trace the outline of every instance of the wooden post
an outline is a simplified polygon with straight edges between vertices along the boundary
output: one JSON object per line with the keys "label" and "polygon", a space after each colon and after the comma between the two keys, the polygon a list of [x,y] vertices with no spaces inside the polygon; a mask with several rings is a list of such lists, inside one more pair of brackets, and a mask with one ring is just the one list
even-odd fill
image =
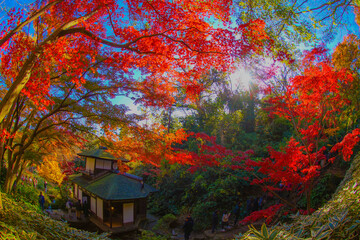
{"label": "wooden post", "polygon": [[111,201],[109,201],[110,211],[110,228],[112,228],[112,219],[113,207],[111,205]]}

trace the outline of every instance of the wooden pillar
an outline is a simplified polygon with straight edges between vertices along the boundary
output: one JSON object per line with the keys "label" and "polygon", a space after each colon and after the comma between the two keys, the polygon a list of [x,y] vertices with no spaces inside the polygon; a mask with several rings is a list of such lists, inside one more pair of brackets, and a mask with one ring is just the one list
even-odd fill
{"label": "wooden pillar", "polygon": [[112,219],[113,207],[111,205],[111,201],[109,201],[109,204],[110,208],[109,206],[110,214],[110,228],[112,228]]}
{"label": "wooden pillar", "polygon": [[135,224],[138,215],[139,201],[139,199],[135,199],[134,202],[134,207],[133,209],[134,213],[133,211],[134,218],[134,222]]}

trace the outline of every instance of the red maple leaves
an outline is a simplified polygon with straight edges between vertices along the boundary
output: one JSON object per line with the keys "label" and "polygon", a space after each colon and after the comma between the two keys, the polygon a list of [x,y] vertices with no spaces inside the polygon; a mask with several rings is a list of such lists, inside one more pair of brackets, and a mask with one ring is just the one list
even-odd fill
{"label": "red maple leaves", "polygon": [[[344,137],[342,141],[334,145],[332,149],[331,150],[332,152],[341,151],[345,161],[349,161],[353,153],[353,150],[352,150],[356,144],[360,141],[359,134],[360,136],[360,129],[355,129],[350,133],[349,133]],[[329,161],[333,161],[335,159],[329,159]]]}
{"label": "red maple leaves", "polygon": [[253,212],[248,216],[244,218],[244,219],[239,222],[242,224],[246,224],[255,222],[259,220],[265,219],[266,223],[269,224],[270,224],[274,217],[278,212],[280,209],[280,208],[284,206],[283,204],[277,204],[264,209]]}
{"label": "red maple leaves", "polygon": [[[19,93],[10,89],[11,85],[22,86],[22,92],[40,106],[51,104],[47,98],[52,82],[61,76],[70,78],[79,88],[86,80],[85,72],[101,59],[103,66],[115,72],[122,72],[122,78],[117,80],[122,83],[122,90],[127,93],[139,93],[138,98],[144,105],[165,107],[173,104],[175,95],[179,86],[185,88],[188,100],[195,100],[203,88],[196,82],[208,69],[213,68],[224,71],[230,68],[235,56],[240,56],[270,48],[264,22],[259,19],[232,29],[229,21],[231,0],[217,0],[210,3],[189,1],[141,0],[124,1],[120,6],[115,0],[94,0],[90,1],[74,0],[57,0],[45,2],[41,5],[33,4],[28,15],[23,12],[10,12],[8,24],[2,25],[1,34],[1,71],[8,84],[9,96]],[[209,23],[211,16],[219,20],[225,26],[217,29]],[[135,68],[141,72],[143,80],[132,78]],[[105,72],[97,72],[97,77],[104,80],[109,77]],[[33,29],[32,36],[21,29],[26,25]]]}

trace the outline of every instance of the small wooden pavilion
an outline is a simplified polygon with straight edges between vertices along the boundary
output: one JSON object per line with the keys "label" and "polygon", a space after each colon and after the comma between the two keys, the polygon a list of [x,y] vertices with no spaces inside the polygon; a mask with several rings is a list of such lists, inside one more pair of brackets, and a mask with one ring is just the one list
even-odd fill
{"label": "small wooden pavilion", "polygon": [[[136,229],[140,221],[146,219],[147,196],[151,193],[158,190],[144,183],[142,178],[127,173],[119,174],[117,170],[117,159],[105,150],[107,148],[100,148],[95,150],[80,153],[77,155],[85,157],[86,164],[85,171],[79,176],[72,178],[74,197],[80,200],[83,205],[89,206],[90,217],[90,221],[94,222],[98,227],[105,231],[118,232],[128,231]],[[120,161],[126,161],[124,158]]]}

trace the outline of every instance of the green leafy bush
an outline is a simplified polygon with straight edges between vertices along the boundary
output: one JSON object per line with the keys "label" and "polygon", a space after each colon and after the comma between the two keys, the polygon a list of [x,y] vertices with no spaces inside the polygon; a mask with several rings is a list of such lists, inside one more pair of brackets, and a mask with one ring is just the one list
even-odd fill
{"label": "green leafy bush", "polygon": [[151,231],[143,230],[141,233],[141,235],[139,239],[140,240],[168,240],[168,238],[164,236],[160,236],[155,233]]}
{"label": "green leafy bush", "polygon": [[80,230],[70,227],[64,222],[54,220],[47,216],[39,213],[39,207],[23,201],[16,201],[5,194],[1,193],[4,207],[4,210],[0,212],[0,239],[28,239],[44,239],[61,240],[65,239],[93,240],[98,240],[102,239],[107,240],[111,240],[106,236],[109,234],[105,233],[100,235],[98,234]]}
{"label": "green leafy bush", "polygon": [[149,171],[144,165],[132,170],[138,175],[142,177],[142,170],[146,175],[147,181],[157,183],[156,187],[160,190],[150,197],[149,205],[150,211],[154,214],[162,216],[170,213],[175,215],[179,215],[191,212],[195,222],[194,228],[196,231],[206,229],[211,227],[211,216],[215,209],[228,212],[232,211],[235,205],[240,202],[245,203],[248,196],[250,193],[249,188],[256,189],[252,186],[249,186],[248,182],[243,179],[246,177],[252,177],[246,172],[242,171],[238,171],[220,167],[208,167],[203,171],[198,171],[194,173],[189,172],[188,167],[176,164],[170,165],[164,163],[161,167],[159,175],[148,176]]}
{"label": "green leafy bush", "polygon": [[207,201],[209,202],[205,202],[197,203],[193,209],[192,214],[193,219],[194,217],[194,230],[197,231],[209,228],[211,227],[211,224],[213,211],[216,207],[217,203],[212,201]]}
{"label": "green leafy bush", "polygon": [[170,234],[170,229],[174,226],[175,226],[177,221],[177,217],[172,214],[168,214],[166,215],[165,215],[161,218],[159,220],[153,228],[155,230],[159,230],[165,233]]}
{"label": "green leafy bush", "polygon": [[[15,192],[13,193],[14,197],[17,201],[28,202],[32,204],[37,206],[39,205],[38,201],[40,192],[31,185],[25,184],[19,184],[17,187]],[[51,202],[49,198],[46,193],[45,195],[43,192],[45,199],[45,207],[47,207],[50,203]]]}

